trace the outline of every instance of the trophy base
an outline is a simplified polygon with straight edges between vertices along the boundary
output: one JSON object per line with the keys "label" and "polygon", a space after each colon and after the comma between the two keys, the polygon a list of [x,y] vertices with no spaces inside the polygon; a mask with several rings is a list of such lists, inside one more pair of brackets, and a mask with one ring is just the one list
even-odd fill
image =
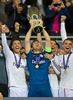
{"label": "trophy base", "polygon": [[42,26],[37,24],[37,25],[34,26],[33,31],[34,32],[37,34],[37,33],[41,33],[43,28]]}

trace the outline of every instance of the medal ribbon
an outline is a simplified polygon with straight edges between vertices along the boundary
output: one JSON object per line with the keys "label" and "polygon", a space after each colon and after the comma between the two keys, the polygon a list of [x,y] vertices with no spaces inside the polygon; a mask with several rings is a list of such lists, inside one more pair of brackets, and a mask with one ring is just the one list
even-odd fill
{"label": "medal ribbon", "polygon": [[39,64],[40,60],[40,56],[38,57],[36,57],[36,64]]}
{"label": "medal ribbon", "polygon": [[54,58],[55,57],[55,53],[52,57]]}
{"label": "medal ribbon", "polygon": [[17,59],[14,53],[15,63],[16,61],[16,67],[19,68],[20,67],[21,59],[21,53],[20,56],[19,61],[17,63]]}
{"label": "medal ribbon", "polygon": [[73,52],[70,52],[67,58],[66,65],[65,63],[65,56],[63,54],[63,61],[64,69],[66,70],[68,66],[67,65],[68,65],[68,61],[72,53]]}

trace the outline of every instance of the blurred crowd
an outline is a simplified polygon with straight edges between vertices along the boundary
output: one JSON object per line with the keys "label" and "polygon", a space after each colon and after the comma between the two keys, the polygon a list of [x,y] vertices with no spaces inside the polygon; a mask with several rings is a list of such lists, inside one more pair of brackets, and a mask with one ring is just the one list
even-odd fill
{"label": "blurred crowd", "polygon": [[32,1],[34,0],[0,0],[0,28],[2,24],[6,24],[10,30],[10,31],[14,31],[14,26],[15,22],[18,22],[20,26],[20,30],[19,30],[21,35],[25,35],[28,30],[30,27],[28,15],[30,7],[31,9],[31,6],[34,12],[34,8],[32,7],[37,7],[42,17],[42,19],[44,22],[44,27],[46,27],[47,32],[49,32],[51,36],[58,35],[59,37],[60,33],[60,23],[61,15],[65,15],[67,17],[66,22],[66,28],[68,35],[72,35],[73,31],[72,24],[73,26],[73,12],[72,14],[73,5],[72,0],[39,0],[41,1],[37,0]]}

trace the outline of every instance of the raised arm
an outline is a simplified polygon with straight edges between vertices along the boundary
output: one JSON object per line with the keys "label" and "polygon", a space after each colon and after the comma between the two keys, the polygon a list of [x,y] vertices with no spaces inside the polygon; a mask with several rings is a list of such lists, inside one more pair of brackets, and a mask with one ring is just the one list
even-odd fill
{"label": "raised arm", "polygon": [[47,54],[43,55],[45,56],[45,58],[49,59],[51,61],[51,65],[53,69],[57,75],[60,74],[60,70],[59,66],[56,62],[55,59],[59,59],[56,57],[57,58],[52,58],[54,57],[50,54],[45,53]]}
{"label": "raised arm", "polygon": [[[41,43],[42,47],[42,50],[44,48],[43,45],[42,41],[41,32],[39,33],[37,33],[37,40]],[[43,29],[43,21],[40,19],[38,20],[40,24],[42,27]]]}
{"label": "raised arm", "polygon": [[60,34],[61,32],[62,43],[66,38],[67,40],[67,35],[65,27],[65,22],[66,16],[61,16],[61,29]]}
{"label": "raised arm", "polygon": [[33,28],[33,20],[30,20],[30,24],[31,26],[25,37],[25,41],[24,42],[25,46],[25,50],[26,54],[29,53],[29,52],[31,48],[30,44],[30,40]]}
{"label": "raised arm", "polygon": [[61,67],[57,64],[56,63],[54,59],[52,59],[51,62],[51,64],[56,74],[59,75],[61,71],[59,67]]}
{"label": "raised arm", "polygon": [[51,42],[49,34],[48,34],[44,28],[43,27],[43,31],[42,31],[46,41],[44,42],[46,42],[45,47],[50,48],[51,48]]}
{"label": "raised arm", "polygon": [[2,25],[2,34],[1,35],[3,48],[4,55],[7,57],[9,52],[11,52],[9,46],[8,46],[6,37],[5,32],[6,34],[9,30],[7,26],[6,25]]}

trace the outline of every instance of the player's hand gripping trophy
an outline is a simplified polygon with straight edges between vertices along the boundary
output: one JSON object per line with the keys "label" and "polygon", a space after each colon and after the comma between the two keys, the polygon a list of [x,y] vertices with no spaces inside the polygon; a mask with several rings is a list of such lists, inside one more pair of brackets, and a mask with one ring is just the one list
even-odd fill
{"label": "player's hand gripping trophy", "polygon": [[35,21],[34,25],[33,32],[37,34],[38,33],[42,32],[43,27],[41,23],[40,22],[41,17],[42,19],[41,13],[39,11],[38,7],[33,6],[29,8],[28,15],[29,21],[30,19],[35,20],[34,23]]}

